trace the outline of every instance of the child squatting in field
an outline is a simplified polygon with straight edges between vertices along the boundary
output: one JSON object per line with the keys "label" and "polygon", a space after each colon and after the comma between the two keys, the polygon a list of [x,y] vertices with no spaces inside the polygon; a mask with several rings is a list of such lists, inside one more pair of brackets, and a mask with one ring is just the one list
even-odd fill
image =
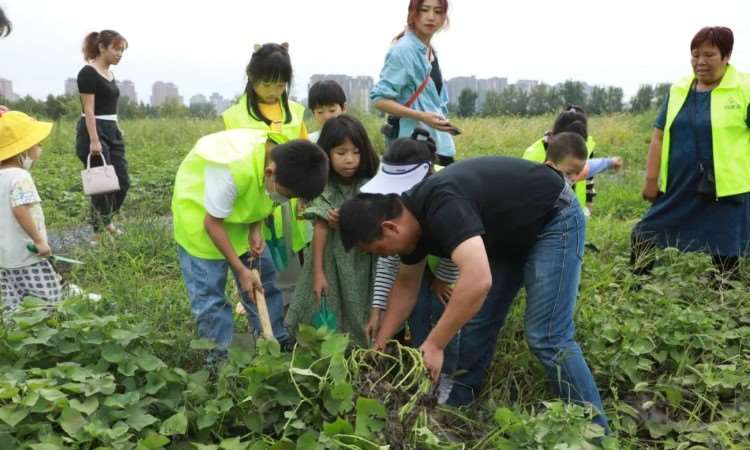
{"label": "child squatting in field", "polygon": [[[47,301],[51,307],[62,298],[62,288],[59,276],[46,257],[52,254],[48,244],[44,217],[39,194],[29,171],[43,154],[40,142],[50,134],[53,124],[37,121],[18,111],[0,112],[0,200],[3,204],[0,208],[0,295],[4,301],[3,315],[15,313],[25,296],[33,296]],[[37,247],[37,253],[32,253],[26,246],[32,243]]]}

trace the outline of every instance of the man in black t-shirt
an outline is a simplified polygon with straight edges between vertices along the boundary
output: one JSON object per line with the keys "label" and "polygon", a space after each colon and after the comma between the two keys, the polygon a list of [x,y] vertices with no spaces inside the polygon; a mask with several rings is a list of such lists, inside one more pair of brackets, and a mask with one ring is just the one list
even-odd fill
{"label": "man in black t-shirt", "polygon": [[[574,337],[573,315],[579,281],[585,233],[585,219],[574,193],[560,174],[548,166],[508,157],[481,157],[457,163],[424,180],[402,195],[361,194],[343,204],[338,215],[343,245],[382,255],[401,255],[402,262],[375,345],[381,347],[396,333],[414,308],[427,254],[451,258],[458,266],[460,275],[446,309],[421,348],[426,364],[434,380],[440,374],[445,346],[461,328],[458,370],[448,404],[467,404],[473,400],[481,387],[494,354],[496,339],[513,299],[522,285],[526,286],[527,298],[525,325],[529,346],[542,363],[556,390],[562,398],[592,405],[596,410],[595,422],[607,427],[598,390]],[[549,145],[586,146],[581,137],[567,134]]]}

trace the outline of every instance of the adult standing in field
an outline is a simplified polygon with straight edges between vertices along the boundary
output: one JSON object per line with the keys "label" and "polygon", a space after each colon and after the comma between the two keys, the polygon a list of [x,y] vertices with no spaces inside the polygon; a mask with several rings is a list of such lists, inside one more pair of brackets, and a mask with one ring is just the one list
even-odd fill
{"label": "adult standing in field", "polygon": [[443,166],[453,163],[456,152],[451,133],[456,130],[446,118],[448,111],[448,93],[442,77],[437,55],[431,44],[432,37],[448,23],[448,0],[409,0],[406,30],[400,33],[395,39],[386,56],[379,80],[370,92],[370,98],[376,108],[389,115],[383,131],[386,136],[386,148],[396,139],[411,136],[414,128],[419,126],[428,129],[437,144],[438,163]]}
{"label": "adult standing in field", "polygon": [[722,277],[738,277],[739,257],[750,254],[750,134],[750,75],[740,72],[729,64],[734,40],[732,31],[725,27],[704,27],[694,36],[690,44],[693,74],[674,83],[657,117],[648,154],[647,169],[643,198],[653,204],[632,231],[632,260],[637,271],[648,271],[654,262],[647,252],[655,247],[676,247],[682,251],[704,251],[710,254]]}
{"label": "adult standing in field", "polygon": [[[361,194],[342,205],[338,222],[345,248],[357,247],[380,255],[401,255],[401,263],[375,343],[380,348],[395,334],[414,308],[428,254],[450,258],[458,266],[459,276],[444,312],[420,348],[433,379],[437,379],[442,367],[446,345],[461,330],[457,370],[448,402],[455,405],[467,404],[474,400],[482,386],[494,354],[497,337],[514,298],[522,285],[526,288],[525,332],[530,348],[541,362],[554,388],[563,399],[591,405],[595,411],[595,421],[606,428],[607,422],[595,382],[575,338],[574,313],[584,247],[586,221],[573,191],[554,168],[516,158],[500,157],[481,157],[459,162],[429,177],[401,195]],[[550,142],[550,152],[557,152],[556,147],[572,147],[585,154],[585,140],[573,133],[561,133]]]}
{"label": "adult standing in field", "polygon": [[77,125],[76,152],[83,165],[99,166],[105,164],[113,165],[120,184],[120,190],[112,193],[91,196],[91,212],[90,223],[93,229],[91,244],[97,244],[103,231],[113,235],[122,234],[122,230],[113,223],[113,217],[120,209],[126,197],[130,184],[123,136],[118,124],[117,109],[120,93],[111,66],[119,63],[128,45],[127,40],[118,32],[111,30],[89,33],[85,38],[83,44],[83,55],[87,63],[78,73],[77,82],[82,108],[82,116]]}

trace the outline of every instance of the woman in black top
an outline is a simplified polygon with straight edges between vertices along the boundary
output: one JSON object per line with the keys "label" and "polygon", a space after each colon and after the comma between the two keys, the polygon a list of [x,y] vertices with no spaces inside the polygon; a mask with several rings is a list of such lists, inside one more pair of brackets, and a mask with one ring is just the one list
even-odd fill
{"label": "woman in black top", "polygon": [[117,104],[120,93],[113,74],[110,69],[111,65],[118,64],[127,45],[127,40],[117,32],[109,30],[93,32],[86,36],[83,45],[84,58],[88,63],[80,71],[77,77],[77,82],[82,104],[82,116],[78,123],[77,130],[76,147],[77,155],[86,167],[89,157],[93,166],[101,166],[104,160],[114,167],[120,184],[120,190],[109,194],[91,196],[92,206],[91,223],[94,233],[91,241],[94,245],[99,239],[100,234],[103,230],[115,235],[123,232],[112,223],[112,217],[121,208],[130,184],[122,134],[117,121]]}

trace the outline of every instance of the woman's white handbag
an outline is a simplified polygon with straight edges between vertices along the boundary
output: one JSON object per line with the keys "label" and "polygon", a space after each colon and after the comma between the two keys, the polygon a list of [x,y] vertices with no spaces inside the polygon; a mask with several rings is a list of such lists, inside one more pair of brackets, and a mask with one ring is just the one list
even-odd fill
{"label": "woman's white handbag", "polygon": [[114,166],[108,165],[103,154],[99,154],[103,162],[103,166],[91,167],[91,153],[88,154],[87,161],[87,168],[81,171],[81,175],[83,187],[83,191],[85,195],[89,196],[114,192],[120,190],[120,185],[115,170]]}

